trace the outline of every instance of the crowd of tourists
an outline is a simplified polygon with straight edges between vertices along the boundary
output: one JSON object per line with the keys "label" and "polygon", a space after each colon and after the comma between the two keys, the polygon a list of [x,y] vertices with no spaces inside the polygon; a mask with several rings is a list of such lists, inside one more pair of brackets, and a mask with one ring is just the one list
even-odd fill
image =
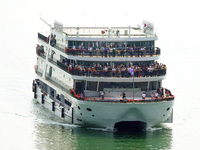
{"label": "crowd of tourists", "polygon": [[108,63],[105,65],[100,64],[102,63],[93,64],[95,65],[86,66],[70,63],[69,62],[67,59],[63,59],[62,64],[64,64],[65,65],[67,70],[70,74],[82,76],[93,76],[102,77],[100,76],[109,77],[133,77],[131,76],[138,77],[161,76],[166,74],[166,66],[167,65],[156,62],[153,64],[145,64],[145,63],[141,65],[134,65],[130,63],[129,65],[122,64],[118,65],[114,65],[110,66]]}
{"label": "crowd of tourists", "polygon": [[43,45],[38,45],[37,43],[36,49],[36,53],[41,56],[45,55],[44,54],[44,49]]}
{"label": "crowd of tourists", "polygon": [[[159,87],[154,94],[154,92],[151,93],[151,99],[155,99],[160,98],[164,96],[168,97],[171,96],[172,96],[171,91],[165,88],[161,87]],[[142,99],[145,99],[146,98],[146,94],[145,91],[142,95]]]}
{"label": "crowd of tourists", "polygon": [[91,57],[95,56],[106,57],[114,57],[118,56],[123,57],[134,57],[132,56],[139,57],[144,57],[147,55],[151,56],[155,55],[159,55],[160,54],[160,50],[157,46],[157,48],[150,47],[148,48],[144,46],[142,47],[136,47],[135,44],[132,48],[132,46],[119,48],[115,48],[108,46],[97,47],[95,48],[91,47],[85,48],[82,46],[78,46],[78,49],[74,44],[70,50],[70,48],[66,48],[65,51],[68,55],[75,55],[73,56],[80,55],[84,56],[86,55]]}
{"label": "crowd of tourists", "polygon": [[[112,45],[114,46],[108,45],[107,47],[104,43],[102,46],[91,46],[89,45],[85,47],[81,44],[78,46],[74,46],[76,45],[70,46],[65,48],[65,53],[69,55],[72,55],[77,56],[75,55],[87,56],[94,57],[92,56],[107,57],[145,57],[146,55],[151,56],[156,55],[160,55],[160,48],[151,46],[147,46],[143,45],[144,46],[138,46],[134,45],[130,46],[122,45],[124,46]],[[46,41],[48,44],[50,39],[50,45],[54,47],[56,44],[56,35],[54,34],[52,34],[47,37],[46,37],[41,34],[38,34],[39,38]]]}
{"label": "crowd of tourists", "polygon": [[50,39],[50,44],[51,46],[55,46],[56,44],[56,35],[55,34],[53,35],[52,33],[50,37],[50,34],[47,38],[47,41],[46,41],[48,44]]}

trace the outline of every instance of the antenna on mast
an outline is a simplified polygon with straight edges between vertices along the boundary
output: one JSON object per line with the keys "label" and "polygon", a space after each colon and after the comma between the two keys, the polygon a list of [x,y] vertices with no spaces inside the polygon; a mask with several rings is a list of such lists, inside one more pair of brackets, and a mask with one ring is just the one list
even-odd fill
{"label": "antenna on mast", "polygon": [[51,28],[51,24],[49,24],[41,17],[41,13],[40,15],[40,19]]}

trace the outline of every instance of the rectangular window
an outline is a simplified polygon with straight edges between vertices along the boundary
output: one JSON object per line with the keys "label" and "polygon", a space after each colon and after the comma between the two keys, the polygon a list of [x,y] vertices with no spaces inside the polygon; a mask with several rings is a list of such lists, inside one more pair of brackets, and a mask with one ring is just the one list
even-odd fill
{"label": "rectangular window", "polygon": [[68,41],[68,48],[72,48],[72,47],[74,44],[74,42],[72,41]]}
{"label": "rectangular window", "polygon": [[89,90],[96,91],[97,89],[97,82],[89,81],[87,83],[87,90]]}
{"label": "rectangular window", "polygon": [[133,88],[133,83],[131,82],[100,82],[99,85],[99,91],[103,91],[107,90],[114,91],[127,91],[127,89],[129,89]]}
{"label": "rectangular window", "polygon": [[147,91],[148,83],[149,82],[136,82],[135,84],[135,88],[138,88],[142,90],[140,91]]}
{"label": "rectangular window", "polygon": [[135,46],[137,47],[141,47],[140,42],[135,42]]}
{"label": "rectangular window", "polygon": [[151,81],[149,84],[149,90],[156,90],[157,81]]}

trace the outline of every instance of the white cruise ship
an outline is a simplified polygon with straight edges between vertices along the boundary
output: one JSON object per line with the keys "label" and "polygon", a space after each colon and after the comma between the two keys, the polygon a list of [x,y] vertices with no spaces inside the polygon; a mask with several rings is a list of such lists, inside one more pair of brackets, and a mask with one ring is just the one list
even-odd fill
{"label": "white cruise ship", "polygon": [[130,26],[126,27],[63,27],[62,23],[55,21],[53,26],[49,25],[42,19],[50,28],[50,32],[38,33],[38,43],[36,50],[37,61],[35,66],[36,78],[33,82],[33,86],[34,98],[44,107],[68,123],[84,126],[117,129],[133,129],[137,127],[151,127],[166,122],[171,123],[173,120],[173,111],[174,97],[169,90],[162,86],[162,80],[165,79],[167,66],[158,61],[161,51],[160,47],[156,47],[155,42],[158,38],[154,31],[154,26],[151,22],[144,21],[141,26],[133,27]]}

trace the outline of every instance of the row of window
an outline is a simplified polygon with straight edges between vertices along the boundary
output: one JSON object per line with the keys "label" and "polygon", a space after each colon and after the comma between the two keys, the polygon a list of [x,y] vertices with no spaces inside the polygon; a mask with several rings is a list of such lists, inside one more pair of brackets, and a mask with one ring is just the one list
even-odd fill
{"label": "row of window", "polygon": [[[77,87],[77,91],[79,92],[83,92],[85,90],[89,90],[96,91],[97,89],[97,87],[98,85],[98,91],[104,91],[104,88],[109,89],[109,88],[112,89],[129,89],[133,88],[133,82],[99,82],[99,87],[98,84],[98,82],[92,81],[87,81],[87,85],[86,89],[84,89],[85,87],[86,81],[80,81],[82,82],[77,82],[78,85],[75,87]],[[160,87],[160,81],[151,81],[151,83],[150,81],[148,85],[148,82],[135,82],[134,84],[134,88],[142,89],[140,90],[142,91],[153,90],[157,90],[158,87]]]}
{"label": "row of window", "polygon": [[109,46],[111,47],[120,49],[126,47],[132,46],[132,47],[136,46],[137,48],[140,47],[140,48],[144,46],[147,48],[153,47],[155,46],[154,41],[135,41],[119,42],[97,42],[75,41],[68,41],[68,48],[73,48],[71,47],[76,46],[77,49],[80,45],[86,48],[91,47],[95,48],[98,47],[105,46],[103,47]]}
{"label": "row of window", "polygon": [[[95,62],[88,61],[72,60],[68,59],[67,62],[67,64],[73,63],[78,65],[87,66],[85,67],[93,66],[97,66],[98,63],[99,63],[103,66],[107,65],[111,66],[115,65],[113,66],[118,66],[122,64],[126,65],[124,66],[129,66],[130,64],[133,65],[143,66],[144,65],[149,66],[150,64],[154,64],[154,61],[144,61],[146,62],[142,61],[139,61],[135,62],[137,61],[127,62],[122,62],[124,63],[120,62]],[[66,58],[61,56],[61,62],[64,60],[66,60]]]}

